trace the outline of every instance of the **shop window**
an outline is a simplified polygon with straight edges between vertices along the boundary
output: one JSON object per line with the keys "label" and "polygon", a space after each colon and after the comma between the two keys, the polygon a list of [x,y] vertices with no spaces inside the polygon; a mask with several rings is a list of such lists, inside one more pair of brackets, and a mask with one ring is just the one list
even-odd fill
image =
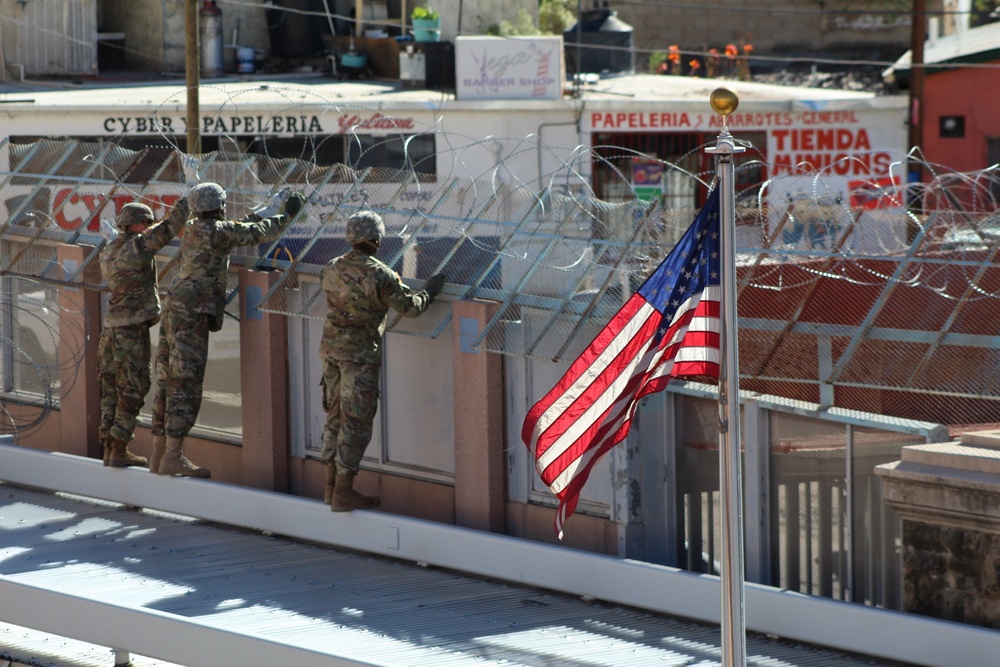
{"label": "shop window", "polygon": [[[594,155],[593,172],[593,186],[596,197],[608,201],[620,201],[630,199],[641,193],[636,179],[641,173],[634,168],[637,158],[654,160],[673,165],[674,169],[667,168],[662,175],[664,206],[673,209],[696,208],[702,205],[707,194],[704,187],[694,187],[694,175],[706,181],[710,181],[714,171],[713,156],[704,152],[705,147],[714,145],[717,135],[713,133],[595,133],[592,138]],[[735,184],[738,197],[752,197],[766,178],[766,133],[762,132],[741,133],[739,139],[748,145],[747,150],[735,156]]]}
{"label": "shop window", "polygon": [[384,173],[379,174],[379,180],[403,180],[415,172],[419,182],[434,182],[436,173],[436,156],[434,134],[422,134],[409,136],[389,136],[353,135],[348,138],[349,156],[349,165],[357,170],[372,168]]}

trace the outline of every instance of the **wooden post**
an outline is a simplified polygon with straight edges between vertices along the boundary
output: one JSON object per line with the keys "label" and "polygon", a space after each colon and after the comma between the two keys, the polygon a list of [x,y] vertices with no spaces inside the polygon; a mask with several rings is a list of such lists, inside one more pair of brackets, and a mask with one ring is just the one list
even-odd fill
{"label": "wooden post", "polygon": [[187,94],[187,104],[186,113],[187,130],[186,154],[198,154],[202,153],[200,129],[200,104],[199,97],[200,75],[199,24],[198,0],[186,0],[185,27],[186,34],[185,45],[185,63]]}

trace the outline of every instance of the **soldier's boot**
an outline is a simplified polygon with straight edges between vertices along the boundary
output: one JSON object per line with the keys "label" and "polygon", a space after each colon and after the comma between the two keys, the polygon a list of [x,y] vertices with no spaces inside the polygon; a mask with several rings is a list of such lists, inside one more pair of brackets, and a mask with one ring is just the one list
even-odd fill
{"label": "soldier's boot", "polygon": [[326,470],[326,482],[324,494],[324,503],[329,505],[332,501],[334,493],[336,480],[336,465],[332,462],[331,462],[325,466]]}
{"label": "soldier's boot", "polygon": [[335,487],[331,503],[331,511],[336,512],[345,512],[357,509],[370,509],[380,506],[380,498],[373,496],[365,496],[353,490],[354,476],[337,474],[335,480]]}
{"label": "soldier's boot", "polygon": [[109,466],[110,462],[111,452],[111,440],[110,436],[101,439],[103,450],[103,466]]}
{"label": "soldier's boot", "polygon": [[128,450],[126,442],[110,436],[107,441],[110,449],[110,453],[108,459],[108,465],[112,467],[146,466],[148,462],[146,458],[135,454]]}
{"label": "soldier's boot", "polygon": [[210,478],[210,472],[207,468],[199,467],[186,458],[183,453],[183,437],[166,437],[165,450],[156,473],[163,475],[176,475],[203,478]]}
{"label": "soldier's boot", "polygon": [[149,461],[149,468],[150,472],[157,473],[159,469],[161,461],[165,451],[166,443],[166,439],[165,435],[154,435],[153,440],[153,447]]}

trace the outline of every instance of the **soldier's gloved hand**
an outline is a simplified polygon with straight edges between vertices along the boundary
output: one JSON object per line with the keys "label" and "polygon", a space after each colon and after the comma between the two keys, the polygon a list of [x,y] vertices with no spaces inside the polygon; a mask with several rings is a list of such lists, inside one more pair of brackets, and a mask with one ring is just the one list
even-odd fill
{"label": "soldier's gloved hand", "polygon": [[436,297],[442,288],[446,277],[444,273],[438,273],[427,279],[424,286],[424,290],[428,292],[432,297]]}
{"label": "soldier's gloved hand", "polygon": [[290,220],[295,218],[305,205],[305,196],[300,192],[295,192],[289,196],[285,204],[284,211]]}
{"label": "soldier's gloved hand", "polygon": [[261,219],[273,217],[281,213],[286,204],[286,202],[291,194],[291,187],[285,186],[273,195],[267,203],[259,205],[251,210],[256,215]]}
{"label": "soldier's gloved hand", "polygon": [[101,219],[99,231],[105,242],[110,242],[120,233],[112,220],[106,219]]}
{"label": "soldier's gloved hand", "polygon": [[189,194],[192,188],[199,183],[198,169],[200,165],[200,160],[194,156],[188,155],[183,155],[181,159],[181,164],[185,179],[185,185],[182,191],[182,197],[186,198]]}

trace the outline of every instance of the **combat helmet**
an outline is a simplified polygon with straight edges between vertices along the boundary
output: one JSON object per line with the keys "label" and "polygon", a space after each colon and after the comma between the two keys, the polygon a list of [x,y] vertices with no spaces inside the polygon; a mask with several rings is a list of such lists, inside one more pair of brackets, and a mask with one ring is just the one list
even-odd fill
{"label": "combat helmet", "polygon": [[210,182],[206,182],[197,185],[192,188],[188,197],[188,201],[190,209],[193,213],[198,214],[223,208],[226,201],[227,194],[220,184]]}
{"label": "combat helmet", "polygon": [[116,225],[119,231],[124,231],[129,227],[134,225],[151,224],[154,222],[154,216],[150,207],[144,204],[135,202],[131,202],[124,205],[117,216]]}
{"label": "combat helmet", "polygon": [[384,236],[385,232],[383,221],[380,215],[372,211],[360,211],[349,217],[347,221],[345,233],[345,240],[352,245],[371,240],[380,239]]}

